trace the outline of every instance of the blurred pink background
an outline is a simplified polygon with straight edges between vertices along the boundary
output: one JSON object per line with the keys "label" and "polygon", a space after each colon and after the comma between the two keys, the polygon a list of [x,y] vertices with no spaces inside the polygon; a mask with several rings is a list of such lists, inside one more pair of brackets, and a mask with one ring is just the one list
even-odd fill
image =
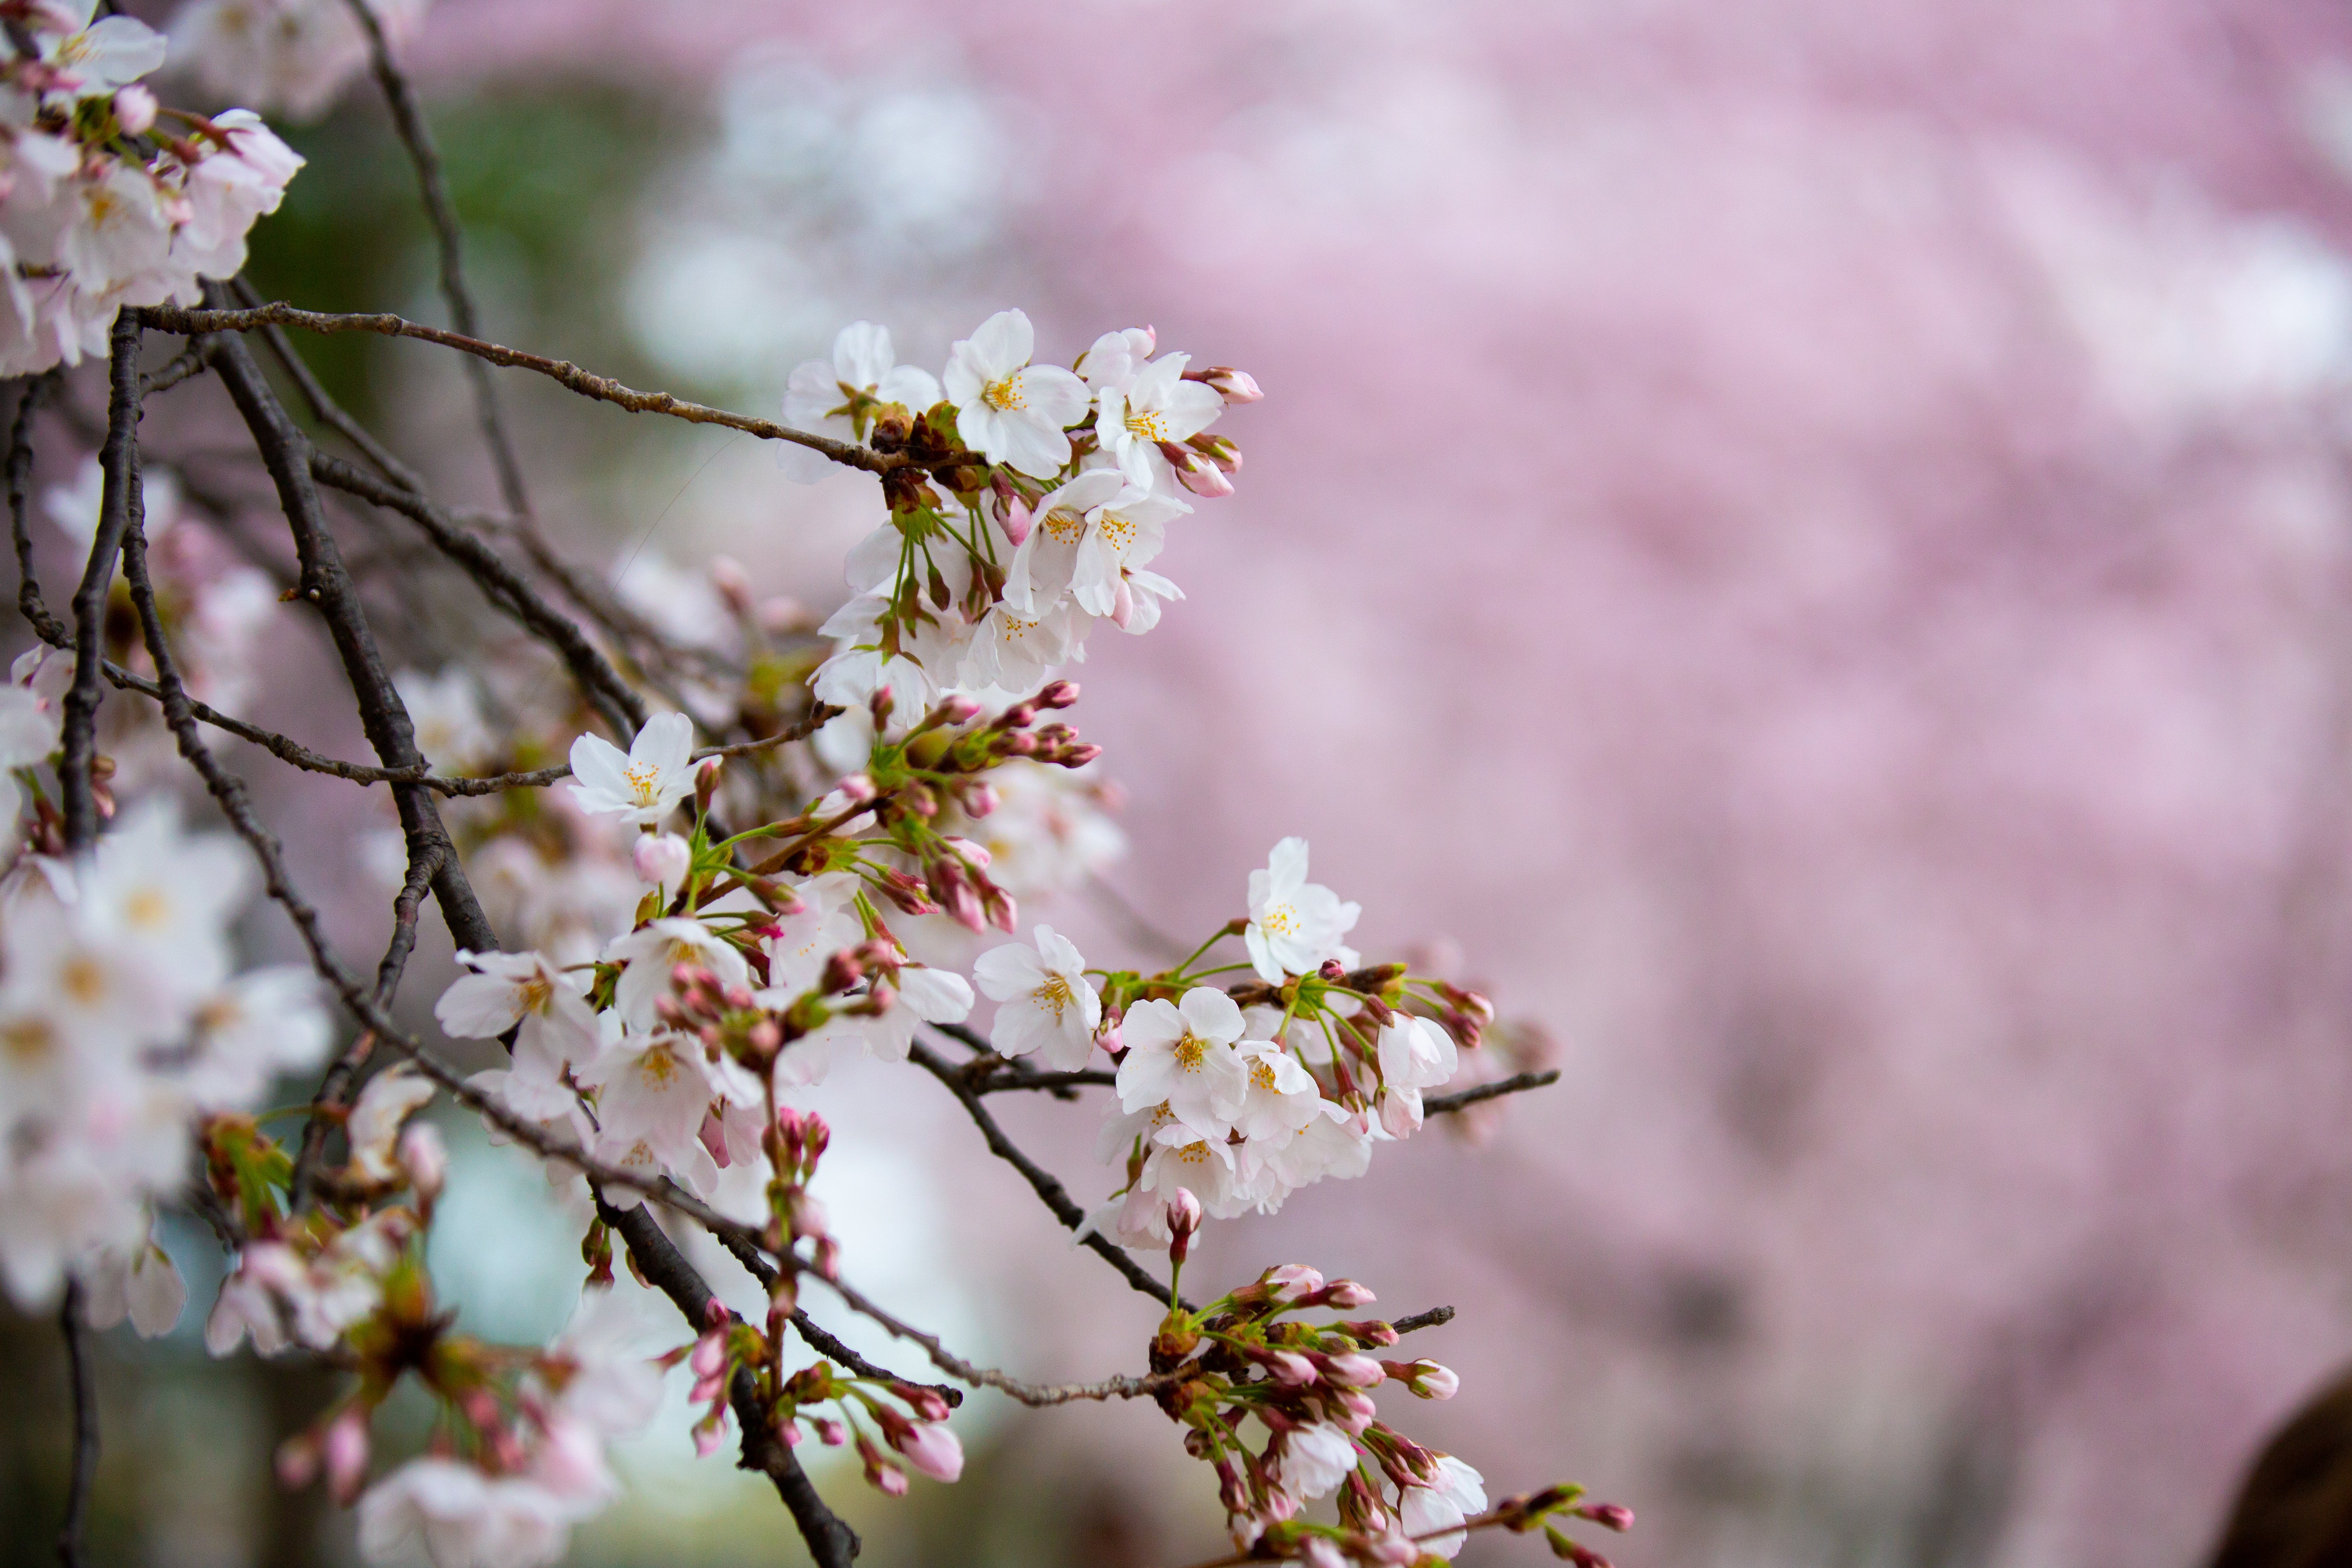
{"label": "blurred pink background", "polygon": [[[1409,1429],[1477,1463],[1498,1491],[1571,1476],[1641,1511],[1622,1563],[2137,1568],[2196,1560],[2258,1440],[2352,1351],[2352,495],[2345,474],[2352,320],[2352,13],[2314,3],[1769,4],[749,4],[484,0],[433,13],[418,60],[445,101],[553,74],[625,82],[681,105],[673,162],[645,195],[630,304],[645,354],[764,414],[792,364],[861,314],[893,324],[903,358],[931,364],[988,310],[1023,303],[1065,362],[1102,329],[1151,321],[1164,345],[1255,372],[1270,396],[1224,422],[1249,454],[1239,495],[1183,523],[1159,565],[1191,595],[1145,639],[1097,638],[1078,719],[1129,793],[1121,889],[1179,931],[1224,920],[1276,837],[1307,834],[1318,879],[1364,903],[1367,952],[1448,937],[1502,1005],[1558,1035],[1564,1082],[1516,1102],[1483,1147],[1429,1137],[1214,1237],[1202,1268],[1227,1279],[1291,1258],[1368,1278],[1397,1312],[1450,1300],[1463,1316],[1420,1348],[1463,1371],[1461,1399],[1410,1411]],[[993,1284],[1001,1358],[1044,1375],[1126,1365],[1150,1314],[1060,1238],[965,1127],[882,1101],[947,1192],[957,1255]],[[609,474],[555,475],[615,559],[681,480],[660,544],[680,563],[721,547],[816,604],[872,511],[860,478],[794,493],[748,442],[598,504]],[[1156,1413],[1134,1408],[1018,1419],[1013,1474],[1051,1489],[1098,1472],[1206,1494]],[[1089,1197],[1092,1116],[1041,1105],[1016,1119]],[[1200,1508],[1141,1562],[1216,1548]],[[1464,1563],[1536,1562],[1532,1542],[1479,1541]],[[1094,956],[1118,931],[1070,910]]]}
{"label": "blurred pink background", "polygon": [[[1572,1474],[1643,1510],[1628,1563],[2184,1563],[2203,1548],[2252,1444],[2352,1350],[2352,1049],[2347,791],[2352,667],[2344,395],[2352,364],[2352,16],[2319,4],[1762,5],[585,5],[509,3],[442,10],[424,44],[443,87],[520,69],[645,70],[689,93],[765,50],[868,91],[940,83],[982,104],[993,142],[937,158],[995,205],[976,310],[1024,301],[1065,357],[1104,327],[1151,321],[1166,344],[1251,368],[1271,396],[1226,422],[1250,454],[1240,496],[1179,529],[1162,567],[1192,595],[1152,637],[1097,651],[1083,716],[1131,793],[1125,889],[1182,930],[1222,919],[1276,836],[1308,833],[1319,876],[1366,904],[1368,947],[1447,934],[1507,1006],[1551,1022],[1569,1072],[1476,1153],[1415,1145],[1219,1238],[1212,1260],[1238,1271],[1292,1256],[1372,1273],[1389,1300],[1463,1306],[1443,1342],[1468,1392],[1420,1423],[1505,1487]],[[907,356],[935,361],[961,316],[900,337]]]}

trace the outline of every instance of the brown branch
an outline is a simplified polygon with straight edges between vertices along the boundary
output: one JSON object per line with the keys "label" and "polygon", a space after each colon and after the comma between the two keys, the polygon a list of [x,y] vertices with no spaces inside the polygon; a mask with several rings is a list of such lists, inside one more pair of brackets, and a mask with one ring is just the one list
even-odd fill
{"label": "brown branch", "polygon": [[996,1370],[967,1362],[946,1350],[940,1340],[900,1321],[845,1281],[828,1279],[824,1281],[848,1306],[894,1335],[919,1345],[938,1368],[971,1384],[997,1389],[1026,1405],[1043,1407],[1075,1402],[1147,1397],[1188,1373],[1181,1371],[1141,1377],[1117,1376],[1091,1384],[1042,1384],[1029,1383]]}
{"label": "brown branch", "polygon": [[1449,1305],[1437,1307],[1392,1321],[1390,1326],[1400,1335],[1406,1334],[1428,1328],[1441,1326],[1452,1321],[1456,1314],[1455,1309]]}
{"label": "brown branch", "polygon": [[1475,1104],[1505,1096],[1550,1085],[1560,1078],[1560,1069],[1550,1069],[1520,1073],[1508,1078],[1453,1093],[1425,1098],[1423,1101],[1424,1116],[1454,1113]]}
{"label": "brown branch", "polygon": [[110,334],[109,424],[100,456],[103,481],[100,513],[85,571],[73,600],[76,669],[63,702],[62,755],[58,763],[66,848],[76,852],[88,848],[96,839],[99,823],[93,775],[96,712],[103,696],[100,667],[102,660],[104,609],[129,513],[136,426],[141,410],[136,361],[142,333],[137,311],[126,310],[119,313]]}
{"label": "brown branch", "polygon": [[[341,314],[308,311],[279,301],[247,310],[152,308],[144,313],[154,330],[187,334],[243,332],[278,324],[322,332],[360,331],[415,339],[459,350],[494,364],[529,370],[554,380],[574,393],[636,413],[660,413],[692,423],[724,426],[764,439],[786,441],[806,447],[846,466],[880,475],[926,464],[905,454],[883,454],[866,447],[791,428],[773,422],[709,406],[663,392],[642,392],[566,362],[510,348],[465,334],[423,325],[389,313]],[[966,455],[953,460],[959,464],[978,463],[981,459]]]}
{"label": "brown branch", "polygon": [[[313,416],[350,442],[383,477],[406,489],[422,494],[425,487],[421,477],[399,459],[331,398],[304,361],[293,350],[283,331],[274,326],[261,329],[263,342],[297,388]],[[259,295],[241,274],[228,285],[235,297],[247,308],[261,303]]]}
{"label": "brown branch", "polygon": [[[363,730],[384,767],[403,771],[421,764],[408,713],[391,680],[324,515],[310,470],[310,443],[285,415],[242,341],[231,334],[211,338],[207,351],[268,468],[294,538],[300,568],[299,596],[318,609],[325,621],[355,698]],[[496,951],[499,944],[452,851],[444,855],[434,887],[446,923],[457,945],[476,951]],[[392,789],[412,858],[429,842],[450,847],[430,791],[418,783],[394,783]]]}
{"label": "brown branch", "polygon": [[[740,1468],[768,1475],[821,1568],[846,1568],[862,1548],[856,1533],[827,1507],[774,1427],[771,1413],[761,1406],[752,1373],[739,1367],[730,1386],[730,1402],[742,1433]],[[669,1297],[697,1334],[709,1325],[713,1293],[642,1205],[624,1210],[610,1205],[600,1192],[595,1194],[599,1218],[622,1236],[641,1276]]]}
{"label": "brown branch", "polygon": [[29,481],[34,457],[31,439],[32,421],[42,401],[59,384],[59,373],[52,371],[26,382],[14,416],[6,468],[7,489],[14,543],[20,572],[18,608],[44,641],[59,647],[68,646],[68,631],[46,608],[33,567],[33,551],[26,516]]}
{"label": "brown branch", "polygon": [[[958,1099],[982,1133],[992,1152],[1014,1167],[1064,1226],[1076,1232],[1085,1224],[1085,1211],[1072,1199],[1064,1184],[1013,1144],[986,1109],[979,1094],[965,1082],[960,1069],[919,1041],[911,1046],[908,1058],[943,1083]],[[1190,1310],[1191,1304],[1177,1298],[1172,1303],[1170,1290],[1124,1250],[1097,1232],[1088,1232],[1080,1242],[1109,1263],[1136,1290],[1165,1304],[1181,1305]]]}
{"label": "brown branch", "polygon": [[73,1417],[74,1436],[66,1513],[58,1539],[58,1553],[62,1568],[82,1568],[86,1561],[85,1530],[90,1495],[100,1452],[100,1437],[94,1372],[84,1314],[84,1289],[79,1280],[68,1275],[58,1321],[67,1346]]}
{"label": "brown branch", "polygon": [[555,649],[583,695],[624,739],[634,734],[647,719],[646,706],[572,621],[546,603],[492,548],[464,529],[425,496],[367,475],[346,462],[313,449],[309,458],[313,478],[415,521],[436,548],[471,578],[493,605]]}

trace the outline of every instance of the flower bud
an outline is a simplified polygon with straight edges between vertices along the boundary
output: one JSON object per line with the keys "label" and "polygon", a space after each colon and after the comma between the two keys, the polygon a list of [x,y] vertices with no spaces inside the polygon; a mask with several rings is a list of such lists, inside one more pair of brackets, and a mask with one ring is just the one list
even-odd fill
{"label": "flower bud", "polygon": [[1101,754],[1103,748],[1097,743],[1083,742],[1065,749],[1054,760],[1058,765],[1074,769],[1085,766]]}
{"label": "flower bud", "polygon": [[1338,1325],[1339,1329],[1361,1346],[1385,1348],[1398,1343],[1401,1337],[1392,1326],[1384,1321],[1365,1320],[1344,1321]]}
{"label": "flower bud", "polygon": [[821,989],[830,995],[850,991],[865,978],[863,967],[851,952],[845,950],[833,954],[827,960],[821,977]]}
{"label": "flower bud", "polygon": [[1318,1374],[1315,1366],[1305,1355],[1290,1351],[1274,1351],[1266,1353],[1265,1363],[1275,1382],[1284,1386],[1303,1387],[1317,1382]]}
{"label": "flower bud", "polygon": [[723,1328],[713,1328],[698,1338],[689,1358],[689,1365],[698,1379],[706,1379],[717,1376],[727,1363],[727,1331]]}
{"label": "flower bud", "polygon": [[1331,1282],[1323,1291],[1320,1304],[1342,1310],[1373,1303],[1377,1298],[1371,1290],[1356,1281],[1342,1279]]}
{"label": "flower bud", "polygon": [[1231,367],[1219,365],[1198,372],[1187,372],[1182,379],[1200,381],[1220,393],[1228,405],[1248,404],[1261,400],[1264,395],[1259,385],[1248,373]]}
{"label": "flower bud", "polygon": [[981,782],[967,786],[960,795],[960,804],[965,815],[975,821],[985,818],[995,811],[1001,804],[1001,795],[992,784]]}
{"label": "flower bud", "polygon": [[289,1438],[277,1448],[274,1459],[274,1468],[279,1485],[289,1490],[296,1490],[308,1486],[319,1474],[321,1463],[319,1440],[312,1433],[304,1432]]}
{"label": "flower bud", "polygon": [[1197,1197],[1188,1189],[1180,1187],[1167,1204],[1167,1219],[1171,1237],[1170,1253],[1172,1263],[1181,1264],[1188,1258],[1190,1242],[1202,1222],[1202,1208]]}
{"label": "flower bud", "polygon": [[980,712],[980,704],[969,696],[958,694],[945,698],[934,710],[934,715],[940,722],[959,726],[969,721]]}
{"label": "flower bud", "polygon": [[821,1442],[829,1447],[842,1447],[847,1442],[847,1430],[838,1420],[830,1417],[820,1416],[812,1418]]}
{"label": "flower bud", "polygon": [[640,880],[667,891],[677,887],[682,880],[691,864],[692,851],[686,838],[674,833],[640,834],[632,849],[632,865]]}
{"label": "flower bud", "polygon": [[913,1423],[885,1407],[877,1413],[889,1444],[918,1471],[942,1482],[954,1482],[961,1475],[964,1458],[959,1440],[943,1425]]}
{"label": "flower bud", "polygon": [[1319,1369],[1324,1378],[1341,1386],[1363,1388],[1377,1386],[1385,1380],[1387,1374],[1379,1362],[1353,1352],[1320,1358]]}
{"label": "flower bud", "polygon": [[394,1159],[421,1204],[429,1209],[445,1187],[449,1158],[439,1128],[428,1122],[413,1121],[404,1128],[398,1143]]}
{"label": "flower bud", "polygon": [[919,1419],[930,1422],[940,1422],[948,1419],[951,1407],[941,1393],[930,1387],[901,1382],[893,1382],[887,1385],[893,1394],[909,1406]]}
{"label": "flower bud", "polygon": [[845,776],[835,786],[836,792],[853,804],[864,804],[876,799],[877,791],[870,777],[862,772]]}
{"label": "flower bud", "polygon": [[1405,1384],[1412,1393],[1418,1397],[1441,1400],[1451,1399],[1459,1389],[1457,1373],[1439,1363],[1423,1359],[1409,1363],[1384,1361],[1381,1364],[1389,1376]]}
{"label": "flower bud", "polygon": [[866,1481],[888,1496],[904,1496],[909,1488],[904,1471],[887,1458],[861,1432],[856,1439],[856,1445],[864,1465]]}
{"label": "flower bud", "polygon": [[355,1499],[365,1479],[370,1450],[368,1418],[363,1410],[356,1404],[347,1406],[326,1429],[321,1445],[324,1467],[331,1491],[340,1505],[348,1506]]}
{"label": "flower bud", "polygon": [[119,89],[113,96],[112,106],[118,125],[127,135],[142,135],[153,126],[160,107],[154,94],[143,85],[133,83]]}
{"label": "flower bud", "polygon": [[712,756],[704,759],[697,768],[695,795],[698,813],[709,813],[724,769],[724,758]]}
{"label": "flower bud", "polygon": [[750,613],[753,604],[749,575],[741,563],[723,554],[711,558],[708,570],[711,584],[732,613],[740,616]]}
{"label": "flower bud", "polygon": [[1258,1282],[1273,1290],[1276,1300],[1292,1303],[1324,1289],[1324,1276],[1309,1266],[1290,1264],[1276,1267],[1266,1271]]}
{"label": "flower bud", "polygon": [[1229,475],[1239,471],[1243,465],[1243,454],[1236,444],[1223,436],[1202,434],[1188,438],[1186,445],[1199,452],[1223,472]]}
{"label": "flower bud", "polygon": [[1073,706],[1078,699],[1080,689],[1077,683],[1066,679],[1057,679],[1046,685],[1033,700],[1036,707],[1047,710],[1058,710]]}
{"label": "flower bud", "polygon": [[698,1458],[707,1458],[718,1449],[723,1437],[726,1423],[726,1406],[722,1402],[716,1405],[709,1414],[696,1423],[692,1430],[692,1437]]}
{"label": "flower bud", "polygon": [[1629,1531],[1634,1523],[1634,1513],[1628,1506],[1613,1503],[1593,1503],[1581,1506],[1574,1510],[1577,1515],[1619,1532]]}

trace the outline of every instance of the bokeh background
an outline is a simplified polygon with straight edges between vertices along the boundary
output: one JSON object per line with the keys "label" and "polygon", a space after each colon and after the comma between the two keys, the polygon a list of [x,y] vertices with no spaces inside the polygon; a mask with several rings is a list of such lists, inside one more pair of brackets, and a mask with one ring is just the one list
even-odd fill
{"label": "bokeh background", "polygon": [[[1403,1414],[1505,1489],[1571,1476],[1641,1511],[1627,1568],[2145,1568],[2197,1562],[2254,1446],[2352,1351],[2352,12],[2314,0],[1786,0],[1191,1],[448,0],[415,45],[492,335],[738,408],[771,414],[790,367],[863,316],[929,366],[988,311],[1019,302],[1059,358],[1119,325],[1255,374],[1270,395],[1223,423],[1248,451],[1239,495],[1185,520],[1159,565],[1191,595],[1149,638],[1097,640],[1078,718],[1129,795],[1118,891],[1178,931],[1222,921],[1276,837],[1308,834],[1318,878],[1364,903],[1367,950],[1432,944],[1555,1037],[1564,1079],[1467,1140],[1429,1135],[1263,1219],[1215,1227],[1199,1273],[1228,1281],[1289,1259],[1369,1279],[1397,1313],[1450,1301],[1463,1316],[1419,1347],[1461,1370],[1464,1395]],[[827,1185],[858,1279],[983,1358],[1044,1377],[1135,1365],[1150,1310],[1066,1240],[946,1102],[879,1070],[841,1079]],[[509,381],[542,510],[569,548],[659,609],[719,551],[821,611],[877,503],[860,476],[794,489],[751,440],[625,416]],[[887,1563],[1180,1564],[1221,1550],[1211,1481],[1148,1407],[1023,1413],[982,1394],[966,1405],[967,1479],[886,1505],[843,1468],[820,1474]],[[332,1390],[322,1373],[205,1361],[192,1318],[173,1341],[106,1342],[105,1560],[176,1565],[341,1562],[349,1521],[268,1489],[268,1452]],[[296,141],[313,161],[257,243],[256,280],[299,303],[441,316],[408,174],[365,83]],[[577,1282],[576,1239],[530,1169],[474,1140],[436,1246],[467,1326],[529,1338],[560,1322]],[[580,1564],[800,1562],[764,1487],[688,1455],[682,1411],[629,1454],[631,1497],[575,1540]],[[493,501],[457,374],[419,346],[331,339],[303,349],[451,497]],[[49,1327],[9,1322],[0,1561],[44,1563],[63,1449]],[[383,804],[343,789],[286,793],[300,852],[347,875],[338,929],[361,952],[384,918],[360,849]],[[1093,1116],[1048,1102],[1013,1113],[1023,1137],[1086,1187]],[[342,739],[290,653],[255,710]],[[1104,956],[1135,949],[1104,899],[1041,910]],[[204,1305],[219,1266],[193,1228],[166,1235]],[[1533,1542],[1477,1538],[1464,1563],[1533,1563]],[[173,437],[191,472],[207,459],[201,409]],[[446,943],[413,973],[411,1005],[438,990]]]}

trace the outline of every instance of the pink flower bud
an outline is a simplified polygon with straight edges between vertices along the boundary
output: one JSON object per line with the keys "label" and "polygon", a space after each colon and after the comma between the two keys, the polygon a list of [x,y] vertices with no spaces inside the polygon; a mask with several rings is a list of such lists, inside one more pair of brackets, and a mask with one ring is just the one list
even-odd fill
{"label": "pink flower bud", "polygon": [[933,711],[942,723],[961,725],[968,722],[980,712],[980,703],[968,696],[959,694],[950,696],[941,701]]}
{"label": "pink flower bud", "polygon": [[714,756],[704,759],[697,768],[695,795],[698,810],[707,813],[709,809],[724,769],[724,758]]}
{"label": "pink flower bud", "polygon": [[726,1422],[725,1407],[722,1404],[695,1424],[691,1433],[698,1458],[707,1458],[718,1449],[723,1437]]}
{"label": "pink flower bud", "polygon": [[1347,1568],[1347,1561],[1339,1550],[1328,1537],[1320,1535],[1310,1535],[1301,1542],[1300,1560],[1310,1568]]}
{"label": "pink flower bud", "polygon": [[1322,1304],[1337,1310],[1348,1310],[1373,1303],[1377,1299],[1373,1292],[1358,1282],[1347,1279],[1334,1281],[1325,1289]]}
{"label": "pink flower bud", "polygon": [[699,1378],[716,1377],[727,1363],[727,1333],[724,1329],[715,1328],[707,1331],[697,1340],[689,1360],[690,1367]]}
{"label": "pink flower bud", "polygon": [[945,1421],[949,1416],[951,1408],[946,1399],[934,1389],[900,1382],[895,1382],[888,1385],[892,1394],[908,1405],[919,1419],[930,1422]]}
{"label": "pink flower bud", "polygon": [[965,837],[950,837],[944,840],[947,847],[968,865],[976,869],[986,869],[992,862],[992,854],[985,846]]}
{"label": "pink flower bud", "polygon": [[1281,1265],[1265,1272],[1261,1282],[1273,1291],[1276,1300],[1292,1303],[1324,1289],[1324,1277],[1309,1265]]}
{"label": "pink flower bud", "polygon": [[992,814],[1001,804],[1001,795],[994,786],[984,782],[968,786],[961,795],[961,805],[966,816],[975,820],[982,819]]}
{"label": "pink flower bud", "polygon": [[1080,689],[1077,683],[1066,679],[1056,679],[1045,687],[1033,700],[1040,709],[1057,710],[1070,707],[1077,701]]}
{"label": "pink flower bud", "polygon": [[1191,1190],[1180,1187],[1167,1205],[1167,1221],[1171,1238],[1170,1250],[1172,1262],[1181,1264],[1188,1258],[1190,1242],[1202,1222],[1202,1207]]}
{"label": "pink flower bud", "polygon": [[898,1420],[894,1424],[886,1415],[886,1430],[892,1447],[919,1472],[942,1482],[955,1482],[960,1477],[963,1464],[963,1456],[959,1440],[943,1425],[918,1424]]}
{"label": "pink flower bud", "polygon": [[1406,1384],[1412,1394],[1423,1398],[1444,1400],[1452,1398],[1459,1389],[1458,1375],[1443,1364],[1423,1359],[1410,1363],[1384,1362],[1381,1363],[1390,1376]]}
{"label": "pink flower bud", "polygon": [[1305,1387],[1317,1381],[1318,1374],[1315,1366],[1303,1354],[1289,1351],[1269,1352],[1267,1365],[1274,1381],[1282,1385],[1291,1387]]}
{"label": "pink flower bud", "polygon": [[347,1507],[357,1495],[365,1479],[370,1452],[369,1427],[366,1414],[355,1404],[347,1407],[327,1428],[322,1444],[324,1468],[331,1492],[338,1502]]}
{"label": "pink flower bud", "polygon": [[640,834],[632,849],[632,865],[641,882],[667,890],[681,882],[691,864],[691,849],[686,838],[673,833]]}
{"label": "pink flower bud", "polygon": [[1361,1435],[1377,1417],[1378,1407],[1369,1395],[1354,1388],[1341,1388],[1331,1402],[1336,1407],[1337,1423],[1352,1435]]}
{"label": "pink flower bud", "polygon": [[864,979],[864,968],[850,952],[845,950],[833,953],[826,962],[821,978],[821,988],[829,994],[849,991]]}
{"label": "pink flower bud", "polygon": [[1634,1513],[1628,1506],[1613,1503],[1594,1503],[1581,1506],[1574,1510],[1579,1516],[1601,1524],[1615,1531],[1622,1532],[1630,1530],[1634,1522]]}
{"label": "pink flower bud", "polygon": [[1065,749],[1055,760],[1060,765],[1070,768],[1083,767],[1093,761],[1101,754],[1103,749],[1098,743],[1084,742]]}
{"label": "pink flower bud", "polygon": [[394,1158],[420,1203],[429,1208],[445,1188],[449,1156],[438,1127],[424,1121],[411,1121],[402,1132]]}
{"label": "pink flower bud", "polygon": [[854,804],[862,804],[875,800],[877,792],[870,777],[861,772],[844,777],[835,787],[842,795]]}
{"label": "pink flower bud", "polygon": [[829,1447],[841,1447],[848,1441],[846,1428],[837,1420],[830,1417],[819,1416],[812,1419],[821,1442]]}
{"label": "pink flower bud", "polygon": [[1254,403],[1262,399],[1264,395],[1259,385],[1248,373],[1231,367],[1218,365],[1197,371],[1187,371],[1182,378],[1203,383],[1218,392],[1229,405]]}
{"label": "pink flower bud", "polygon": [[743,565],[732,558],[722,554],[712,557],[708,569],[709,579],[714,588],[733,613],[740,616],[751,612],[752,601],[749,574]]}
{"label": "pink flower bud", "polygon": [[887,1458],[861,1433],[855,1441],[864,1464],[866,1481],[888,1496],[904,1496],[909,1488],[904,1471]]}
{"label": "pink flower bud", "polygon": [[1321,1363],[1322,1373],[1327,1379],[1344,1386],[1364,1388],[1377,1386],[1385,1380],[1387,1374],[1380,1363],[1363,1355],[1350,1352],[1324,1358]]}
{"label": "pink flower bud", "polygon": [[995,515],[1008,542],[1017,547],[1026,540],[1034,527],[1034,516],[1028,505],[1016,494],[1000,496],[995,508]]}
{"label": "pink flower bud", "polygon": [[318,1439],[309,1432],[290,1437],[281,1444],[276,1451],[274,1467],[279,1484],[289,1490],[299,1489],[309,1485],[319,1474],[321,1459]]}
{"label": "pink flower bud", "polygon": [[142,85],[132,83],[119,89],[114,95],[112,107],[119,125],[125,133],[135,136],[143,134],[152,128],[157,117],[159,106],[154,94]]}

